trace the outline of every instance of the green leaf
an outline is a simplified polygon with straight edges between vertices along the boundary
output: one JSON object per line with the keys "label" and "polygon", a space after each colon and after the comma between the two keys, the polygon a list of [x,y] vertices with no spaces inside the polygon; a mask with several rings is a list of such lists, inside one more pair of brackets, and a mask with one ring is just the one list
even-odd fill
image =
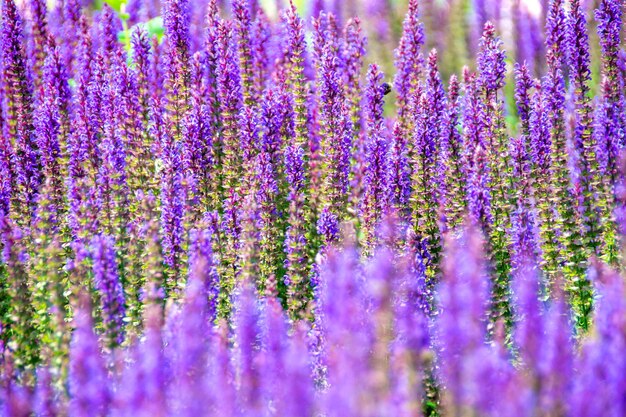
{"label": "green leaf", "polygon": [[163,18],[160,16],[158,16],[145,23],[146,29],[150,35],[157,36],[159,40],[160,40],[164,33]]}

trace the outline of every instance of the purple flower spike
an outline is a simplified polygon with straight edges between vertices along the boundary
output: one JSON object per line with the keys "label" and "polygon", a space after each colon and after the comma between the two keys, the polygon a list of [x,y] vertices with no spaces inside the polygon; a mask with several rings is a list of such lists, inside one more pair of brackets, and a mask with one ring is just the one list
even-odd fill
{"label": "purple flower spike", "polygon": [[120,54],[122,50],[122,45],[118,42],[117,33],[123,28],[117,14],[109,4],[105,3],[100,13],[98,36],[94,40],[99,47],[99,52],[103,55],[107,68],[120,62]]}
{"label": "purple flower spike", "polygon": [[409,154],[407,142],[407,139],[403,132],[402,127],[397,120],[394,124],[392,134],[392,143],[390,159],[391,170],[390,181],[391,197],[394,207],[398,210],[406,209],[409,202],[411,181],[410,176]]}
{"label": "purple flower spike", "polygon": [[190,13],[188,0],[166,0],[163,6],[163,21],[167,43],[167,58],[164,88],[166,92],[165,97],[165,103],[167,110],[165,117],[166,123],[173,140],[177,142],[182,139],[184,117],[189,105],[190,61],[190,46],[189,37]]}
{"label": "purple flower spike", "polygon": [[388,85],[382,83],[383,75],[376,64],[371,64],[368,73],[365,113],[366,121],[366,159],[364,193],[364,198],[361,205],[362,229],[365,236],[365,246],[370,250],[374,247],[375,234],[378,224],[387,211],[390,194],[389,187],[389,144],[384,132],[384,118],[383,114],[384,96],[388,89]]}
{"label": "purple flower spike", "polygon": [[[210,322],[212,318],[209,311],[209,300],[207,288],[209,277],[203,276],[201,265],[196,263],[187,283],[183,305],[177,316],[179,321],[170,324],[175,325],[175,333],[171,335],[173,344],[170,352],[174,377],[172,383],[173,405],[176,415],[190,416],[201,414],[202,400],[206,394],[203,376],[206,372],[207,362],[207,355],[209,344]],[[196,245],[195,261],[201,263],[200,256],[205,257],[200,252],[208,253],[208,247],[201,248]],[[210,242],[204,241],[201,246],[210,245]],[[200,235],[196,238],[203,239]],[[201,243],[196,240],[196,244]]]}
{"label": "purple flower spike", "polygon": [[284,29],[287,35],[287,44],[285,54],[286,58],[290,64],[287,70],[292,104],[294,115],[293,127],[295,135],[294,140],[296,144],[304,149],[308,146],[310,138],[308,121],[309,117],[309,110],[307,106],[309,92],[305,76],[306,45],[307,46],[305,37],[304,24],[302,20],[298,15],[292,0],[290,0],[290,6],[285,13],[283,17],[283,21]]}
{"label": "purple flower spike", "polygon": [[420,380],[424,358],[423,354],[430,348],[430,333],[428,327],[428,315],[432,310],[432,306],[427,294],[425,284],[426,276],[425,259],[418,249],[409,253],[408,265],[400,267],[398,279],[393,283],[397,299],[393,304],[397,327],[395,340],[393,346],[394,358],[399,370],[399,377],[395,379],[394,392],[401,408],[411,415],[409,410],[417,412],[416,407],[412,400],[415,392],[422,389]]}
{"label": "purple flower spike", "polygon": [[215,260],[212,247],[213,243],[212,231],[208,229],[205,230],[198,230],[191,233],[190,242],[190,255],[189,259],[190,265],[190,279],[198,280],[204,284],[204,289],[206,297],[208,301],[207,310],[207,321],[211,323],[217,318],[217,304],[219,292],[219,276],[217,272]]}
{"label": "purple flower spike", "polygon": [[[343,217],[346,208],[350,159],[351,155],[352,127],[344,90],[340,74],[340,61],[337,55],[338,47],[335,37],[329,29],[322,34],[318,35],[326,38],[322,48],[317,77],[317,85],[319,93],[320,107],[319,112],[322,142],[321,147],[321,153],[326,156],[322,159],[321,176],[321,187],[322,203],[327,206],[333,214]],[[326,15],[322,14],[321,18]]]}
{"label": "purple flower spike", "polygon": [[13,187],[11,181],[12,176],[11,169],[11,150],[10,143],[3,139],[0,142],[0,217],[7,216],[9,215],[12,191]]}
{"label": "purple flower spike", "polygon": [[69,405],[69,414],[76,417],[105,416],[110,405],[111,399],[111,394],[104,361],[96,334],[94,333],[90,307],[87,294],[83,294],[80,301],[81,303],[74,317],[76,328],[73,333],[70,346],[69,381],[69,388],[71,399]]}
{"label": "purple flower spike", "polygon": [[69,132],[69,108],[71,97],[69,89],[67,74],[61,57],[59,48],[55,47],[49,51],[42,70],[43,74],[40,102],[35,113],[35,133],[38,146],[41,152],[42,173],[50,191],[49,198],[55,210],[62,210],[63,197],[64,193],[61,169],[61,156],[67,148],[67,136]]}
{"label": "purple flower spike", "polygon": [[36,88],[41,79],[42,70],[46,56],[46,50],[49,46],[50,40],[46,14],[48,13],[45,0],[29,0],[29,6],[31,19],[30,30],[31,35],[28,39],[28,48],[30,59],[30,67],[34,75],[34,81]]}
{"label": "purple flower spike", "polygon": [[37,416],[44,417],[54,417],[58,415],[58,408],[55,402],[55,394],[50,371],[46,366],[37,370],[37,383],[33,399],[34,407],[34,411]]}
{"label": "purple flower spike", "polygon": [[603,107],[604,117],[602,129],[607,142],[607,170],[613,185],[616,180],[619,160],[618,149],[622,149],[626,144],[626,132],[624,92],[624,80],[623,75],[618,66],[620,43],[620,33],[622,29],[622,22],[623,6],[619,1],[611,0],[605,0],[600,2],[599,8],[595,12],[595,16],[598,23],[598,33],[602,50],[603,68],[603,103],[599,106]]}
{"label": "purple flower spike", "polygon": [[421,49],[424,43],[424,32],[422,23],[419,21],[418,0],[409,0],[408,11],[403,24],[403,34],[399,44],[398,48],[395,52],[395,64],[397,73],[394,85],[398,98],[398,117],[401,121],[402,125],[406,127],[404,118],[409,117],[411,95],[417,86],[418,80],[422,70],[423,62],[423,57],[421,53]]}
{"label": "purple flower spike", "polygon": [[351,106],[351,120],[354,127],[355,136],[358,137],[361,127],[361,85],[360,78],[362,70],[363,62],[366,51],[367,40],[362,32],[360,19],[356,18],[348,21],[345,27],[342,52],[342,56],[346,70],[346,93]]}
{"label": "purple flower spike", "polygon": [[324,239],[324,243],[329,244],[334,243],[338,239],[339,233],[339,223],[336,215],[334,215],[326,206],[322,211],[317,222],[317,231]]}
{"label": "purple flower spike", "polygon": [[488,234],[491,230],[493,219],[491,204],[492,199],[489,185],[490,172],[484,147],[480,143],[474,151],[473,160],[474,167],[468,185],[468,206],[470,215],[475,222],[481,227],[483,233]]}
{"label": "purple flower spike", "polygon": [[243,101],[246,106],[254,106],[258,99],[254,86],[253,58],[251,33],[252,27],[252,18],[248,0],[233,0],[232,4],[232,8],[234,19],[237,44]]}
{"label": "purple flower spike", "polygon": [[547,414],[557,413],[569,407],[567,398],[572,391],[572,384],[574,364],[574,350],[572,328],[570,317],[570,310],[564,297],[563,290],[558,286],[562,284],[558,280],[553,291],[552,302],[544,316],[544,320],[542,326],[544,330],[541,357],[537,367],[537,372],[541,381],[540,404]]}
{"label": "purple flower spike", "polygon": [[447,131],[442,139],[441,152],[444,179],[445,183],[445,193],[443,196],[445,206],[446,230],[461,223],[466,203],[466,192],[467,184],[466,171],[468,167],[465,164],[466,160],[463,155],[464,149],[464,139],[459,128],[461,112],[461,106],[462,100],[460,96],[460,84],[456,75],[451,75],[448,88]]}
{"label": "purple flower spike", "polygon": [[304,151],[298,146],[289,146],[285,149],[284,160],[287,182],[291,187],[288,195],[289,205],[289,224],[284,242],[286,256],[285,265],[286,271],[284,280],[287,287],[288,299],[287,303],[289,311],[292,317],[296,317],[302,313],[307,305],[309,259],[307,252],[306,225],[304,215],[304,188],[306,178],[304,168]]}
{"label": "purple flower spike", "polygon": [[447,108],[447,100],[438,69],[438,56],[436,50],[432,50],[428,58],[428,76],[423,93],[416,100],[418,114],[415,128],[416,144],[415,142],[412,184],[413,188],[412,202],[413,216],[413,229],[418,236],[428,242],[428,250],[436,261],[441,251],[440,223],[438,214],[445,205],[444,199],[446,194],[444,178],[445,172],[445,161],[446,155],[441,152],[445,149],[442,143],[447,139],[448,131]]}
{"label": "purple flower spike", "polygon": [[478,64],[479,80],[480,85],[488,92],[494,92],[500,89],[504,86],[506,69],[505,64],[505,53],[502,49],[502,41],[496,35],[496,30],[494,25],[490,22],[486,22],[484,26],[482,37],[480,41],[480,50],[477,59]]}
{"label": "purple flower spike", "polygon": [[168,0],[164,2],[164,9],[163,13],[164,19],[164,25],[168,39],[168,46],[170,49],[171,58],[175,61],[170,63],[170,65],[178,66],[184,63],[189,57],[189,52],[190,48],[189,41],[189,35],[190,13],[188,0]]}
{"label": "purple flower spike", "polygon": [[552,141],[550,129],[548,96],[543,89],[538,89],[531,100],[531,109],[529,119],[529,150],[536,178],[548,179],[550,176],[550,168],[552,164],[552,156],[551,151]]}
{"label": "purple flower spike", "polygon": [[2,18],[0,24],[0,48],[1,52],[5,103],[3,107],[4,113],[3,140],[8,142],[4,147],[4,152],[10,151],[10,158],[15,161],[12,165],[11,176],[15,189],[14,195],[15,214],[21,225],[28,223],[40,182],[40,164],[38,148],[33,133],[33,110],[32,89],[29,80],[22,40],[23,36],[22,21],[13,0],[2,0]]}
{"label": "purple flower spike", "polygon": [[436,320],[436,326],[440,350],[438,356],[441,376],[456,406],[460,407],[469,400],[473,393],[469,390],[476,382],[472,383],[472,375],[470,369],[465,368],[464,363],[470,364],[474,353],[480,350],[485,344],[487,317],[487,303],[489,295],[489,287],[482,250],[484,243],[477,229],[469,225],[458,239],[450,235],[446,240],[442,282],[438,294],[438,303],[440,312]]}
{"label": "purple flower spike", "polygon": [[[184,233],[183,220],[185,209],[185,193],[182,184],[182,151],[180,143],[175,143],[163,127],[160,132],[160,138],[161,158],[163,162],[163,168],[161,174],[161,226],[164,261],[169,270],[166,285],[167,291],[178,291],[178,281],[182,266],[182,258]],[[157,112],[158,105],[155,101],[153,112]]]}
{"label": "purple flower spike", "polygon": [[114,242],[110,237],[102,235],[103,236],[97,236],[92,239],[91,249],[93,254],[93,272],[95,285],[98,291],[101,302],[101,311],[108,347],[112,348],[118,345],[123,341],[124,335],[125,298],[118,272]]}
{"label": "purple flower spike", "polygon": [[581,192],[585,197],[579,204],[578,208],[585,231],[583,235],[584,245],[594,254],[599,255],[603,246],[599,208],[596,199],[602,200],[605,198],[602,191],[593,185],[601,181],[598,177],[598,164],[595,146],[592,135],[592,128],[593,118],[589,84],[591,79],[589,45],[585,14],[579,0],[573,0],[571,4],[571,10],[568,16],[568,50],[572,84],[575,90],[574,97],[574,105],[575,123],[572,141],[577,160],[575,168],[579,173],[578,182]]}
{"label": "purple flower spike", "polygon": [[65,65],[71,75],[75,75],[75,64],[81,57],[77,52],[77,46],[79,42],[75,35],[80,29],[81,21],[83,17],[81,9],[82,5],[80,0],[66,0],[58,3],[59,11],[62,15],[61,27],[57,28],[57,32],[54,32],[56,37],[63,40],[62,47]]}
{"label": "purple flower spike", "polygon": [[529,135],[529,126],[531,97],[531,90],[534,86],[534,82],[531,77],[530,72],[526,63],[522,64],[523,65],[516,64],[515,69],[516,82],[515,97],[517,104],[517,109],[521,127],[519,130],[522,135]]}
{"label": "purple flower spike", "polygon": [[141,110],[142,119],[145,128],[148,124],[150,100],[150,72],[151,46],[149,36],[145,29],[140,26],[133,31],[131,41],[133,62],[135,66],[134,74],[139,98],[139,103]]}
{"label": "purple flower spike", "polygon": [[243,169],[239,146],[239,133],[237,127],[237,119],[243,103],[241,88],[240,70],[236,61],[236,50],[232,40],[233,36],[233,30],[229,22],[218,21],[217,28],[218,44],[217,55],[217,96],[219,103],[221,126],[221,145],[223,149],[223,161],[222,166],[224,182],[223,186],[225,190],[237,190],[240,185],[241,174]]}
{"label": "purple flower spike", "polygon": [[260,347],[257,340],[260,333],[259,327],[259,311],[257,297],[253,282],[243,282],[241,290],[236,299],[236,308],[234,320],[236,324],[236,331],[235,338],[237,346],[234,361],[235,359],[238,372],[239,388],[239,395],[243,406],[252,409],[258,409],[261,405],[262,398],[261,396],[259,360],[260,352]]}
{"label": "purple flower spike", "polygon": [[513,287],[516,298],[515,309],[517,320],[515,327],[514,337],[525,365],[535,379],[539,377],[537,373],[543,353],[543,346],[544,326],[543,310],[540,300],[541,293],[539,272],[535,260],[527,254],[521,254],[518,260],[518,265],[514,273]]}

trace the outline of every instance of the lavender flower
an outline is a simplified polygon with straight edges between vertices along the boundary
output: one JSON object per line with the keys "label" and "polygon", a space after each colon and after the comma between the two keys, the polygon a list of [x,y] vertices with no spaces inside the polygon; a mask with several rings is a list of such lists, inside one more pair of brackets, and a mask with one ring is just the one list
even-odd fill
{"label": "lavender flower", "polygon": [[470,215],[485,234],[490,233],[492,229],[493,217],[491,206],[491,202],[492,198],[489,186],[489,179],[490,171],[488,166],[484,146],[479,143],[474,152],[473,159],[474,168],[468,184],[468,207]]}
{"label": "lavender flower", "polygon": [[595,12],[602,51],[604,79],[603,86],[603,101],[602,105],[605,113],[604,134],[608,143],[607,170],[611,178],[611,185],[616,181],[618,150],[624,147],[626,126],[623,121],[624,115],[624,96],[623,92],[624,80],[618,68],[618,55],[621,25],[623,11],[618,1],[601,1],[599,7]]}
{"label": "lavender flower", "polygon": [[189,62],[190,56],[189,34],[190,16],[189,4],[187,0],[169,0],[164,3],[163,15],[164,19],[164,25],[167,38],[167,69],[164,86],[166,93],[165,105],[167,109],[166,116],[167,126],[174,141],[180,141],[183,127],[182,123],[185,113],[188,107],[190,68]]}
{"label": "lavender flower", "polygon": [[154,136],[159,144],[160,156],[163,166],[160,177],[161,197],[161,229],[164,264],[167,266],[165,287],[166,291],[180,291],[178,279],[182,271],[183,261],[183,244],[184,234],[183,218],[185,210],[185,190],[182,186],[181,153],[180,144],[175,144],[168,133],[162,117],[159,98],[153,100],[151,116]]}
{"label": "lavender flower", "polygon": [[[204,385],[201,377],[205,371],[208,348],[208,341],[204,336],[209,332],[209,323],[212,317],[209,311],[209,294],[207,290],[209,277],[203,276],[201,266],[196,263],[186,287],[184,303],[179,314],[178,330],[172,335],[174,347],[171,352],[174,374],[172,395],[174,411],[178,414],[189,416],[197,415],[200,410],[201,404],[200,400],[204,394]],[[206,253],[207,247],[198,249]],[[200,261],[197,257],[200,253],[196,253],[196,261]]]}
{"label": "lavender flower", "polygon": [[484,243],[478,231],[470,226],[463,231],[459,239],[449,236],[446,242],[445,252],[447,256],[443,266],[443,278],[438,297],[438,304],[441,311],[436,320],[437,325],[438,341],[441,347],[438,351],[441,376],[452,398],[454,407],[461,407],[471,401],[472,394],[471,369],[464,369],[463,362],[472,360],[472,355],[480,351],[484,346],[486,334],[487,306],[489,287],[484,263],[482,250]]}
{"label": "lavender flower", "polygon": [[375,232],[379,222],[388,210],[389,188],[388,171],[389,173],[388,141],[384,134],[383,128],[384,124],[383,109],[384,104],[385,86],[382,82],[383,76],[376,64],[372,64],[369,69],[368,76],[366,115],[366,167],[364,184],[365,192],[361,208],[362,224],[362,230],[365,236],[365,246],[370,250],[374,248]]}
{"label": "lavender flower", "polygon": [[397,209],[405,208],[408,204],[410,196],[410,169],[407,141],[402,128],[398,122],[395,122],[393,127],[392,136],[392,143],[390,159],[391,170],[390,187],[391,188],[393,205]]}
{"label": "lavender flower", "polygon": [[237,347],[235,356],[237,373],[237,379],[239,382],[239,396],[243,406],[249,409],[258,409],[262,403],[260,382],[261,382],[259,365],[260,361],[260,348],[257,341],[259,332],[258,325],[259,318],[258,316],[259,312],[257,307],[254,286],[254,282],[244,282],[241,291],[238,295],[236,302],[235,321],[237,330],[235,337]]}
{"label": "lavender flower", "polygon": [[338,239],[339,231],[339,224],[337,216],[333,214],[329,208],[325,207],[322,211],[317,222],[317,232],[323,237],[325,244],[334,243]]}
{"label": "lavender flower", "polygon": [[423,63],[423,59],[420,50],[424,42],[423,24],[419,21],[418,0],[410,0],[408,11],[403,24],[403,34],[395,54],[397,73],[394,86],[398,96],[398,117],[403,128],[408,128],[407,124],[410,110],[409,106],[412,95],[417,86]]}
{"label": "lavender flower", "polygon": [[118,345],[123,341],[124,335],[123,327],[125,312],[125,299],[122,286],[118,274],[114,242],[110,237],[102,235],[94,237],[92,241],[94,282],[100,296],[101,304],[102,319],[105,330],[108,348],[112,348]]}
{"label": "lavender flower", "polygon": [[98,148],[101,160],[97,175],[97,203],[100,210],[99,217],[103,230],[110,235],[123,233],[128,223],[129,218],[128,209],[128,200],[127,165],[126,145],[119,130],[114,112],[114,105],[120,101],[119,91],[110,84],[102,88],[101,114],[103,118],[103,133]]}
{"label": "lavender flower", "polygon": [[104,361],[96,334],[94,333],[90,307],[87,298],[84,294],[81,298],[81,303],[75,317],[76,329],[73,334],[70,349],[71,360],[69,366],[69,389],[72,396],[69,406],[69,413],[74,416],[105,416],[111,400],[111,394],[108,383]]}
{"label": "lavender flower", "polygon": [[537,373],[543,353],[543,345],[544,327],[543,309],[540,302],[540,277],[535,258],[528,248],[519,247],[517,254],[517,267],[515,271],[513,284],[516,297],[516,315],[518,319],[516,324],[514,336],[525,366],[528,368],[534,378],[540,378]]}
{"label": "lavender flower", "polygon": [[[589,83],[590,77],[588,36],[586,26],[586,20],[579,1],[574,0],[568,18],[568,48],[570,69],[575,92],[574,104],[575,124],[574,135],[572,139],[576,156],[575,169],[578,175],[573,184],[580,189],[580,193],[586,197],[579,202],[578,209],[578,215],[583,226],[582,241],[585,248],[594,254],[599,255],[602,249],[602,224],[599,220],[600,212],[593,196],[597,196],[601,201],[605,198],[603,190],[597,190],[593,185],[598,183],[598,165],[596,152],[592,140],[592,111],[589,93]],[[588,316],[591,310],[591,298],[589,282],[581,278],[576,284],[576,304],[580,322],[584,329],[588,326]]]}
{"label": "lavender flower", "polygon": [[274,59],[276,52],[273,48],[273,29],[272,24],[269,18],[261,8],[256,14],[256,18],[253,23],[251,30],[251,35],[253,51],[253,78],[254,92],[258,97],[262,96],[267,86],[267,82],[273,69]]}
{"label": "lavender flower", "polygon": [[442,143],[448,134],[447,107],[446,96],[438,70],[437,53],[434,49],[429,55],[428,62],[428,76],[424,92],[416,101],[418,114],[415,133],[416,141],[414,155],[412,184],[413,190],[412,202],[413,206],[413,227],[416,234],[427,241],[429,246],[429,251],[437,263],[441,246],[438,213],[445,205],[445,198],[444,165],[442,151]]}
{"label": "lavender flower", "polygon": [[323,44],[318,70],[317,85],[319,91],[321,136],[322,138],[321,151],[326,157],[322,160],[321,175],[321,187],[322,203],[336,216],[342,217],[346,209],[351,142],[352,138],[352,129],[345,96],[345,91],[341,82],[339,68],[339,58],[337,54],[338,45],[335,44],[334,36],[330,33],[333,29],[329,29],[322,35],[329,39]]}
{"label": "lavender flower", "polygon": [[479,84],[490,94],[494,93],[504,86],[505,70],[505,53],[501,48],[502,44],[501,40],[496,36],[494,25],[490,21],[484,24],[483,34],[480,41],[480,50],[477,58],[477,62],[479,77]]}
{"label": "lavender flower", "polygon": [[285,53],[288,64],[288,74],[287,79],[289,83],[289,87],[294,115],[293,126],[295,136],[294,140],[296,145],[300,146],[304,149],[308,145],[309,139],[309,129],[308,125],[309,111],[307,107],[308,97],[308,91],[304,71],[304,66],[306,58],[306,44],[303,20],[299,17],[292,1],[290,1],[290,6],[285,13],[283,17],[283,22],[288,40]]}
{"label": "lavender flower", "polygon": [[49,45],[50,40],[46,15],[47,11],[46,3],[41,0],[31,0],[29,3],[30,15],[31,19],[30,30],[31,35],[28,39],[28,48],[30,59],[30,67],[32,71],[36,76],[34,80],[36,86],[39,81],[46,56],[46,50]]}
{"label": "lavender flower", "polygon": [[98,27],[97,36],[94,40],[94,42],[104,59],[105,64],[107,68],[119,62],[120,58],[119,56],[122,49],[120,44],[117,39],[117,34],[122,28],[121,23],[116,13],[109,4],[105,4],[100,13],[99,25]]}
{"label": "lavender flower", "polygon": [[343,35],[342,56],[346,70],[346,94],[351,105],[351,121],[357,138],[361,128],[361,96],[360,92],[361,88],[360,77],[362,70],[364,56],[366,51],[367,40],[362,32],[360,19],[356,18],[349,20],[346,24]]}
{"label": "lavender flower", "polygon": [[526,62],[522,65],[516,64],[515,68],[516,80],[516,85],[515,98],[517,103],[518,109],[517,109],[520,120],[520,133],[524,135],[529,135],[530,104],[531,90],[534,86],[534,83],[532,79]]}
{"label": "lavender flower", "polygon": [[66,148],[66,142],[69,131],[69,103],[71,96],[67,82],[67,76],[58,48],[50,49],[43,68],[43,76],[41,88],[42,94],[34,119],[36,140],[41,151],[42,174],[50,190],[50,199],[53,206],[53,211],[58,210],[62,213],[63,209],[62,205],[64,192],[62,180],[62,160],[62,147]]}
{"label": "lavender flower", "polygon": [[[67,145],[68,159],[68,177],[66,181],[68,193],[68,202],[69,210],[68,223],[74,235],[84,237],[87,233],[96,230],[94,207],[95,203],[95,191],[88,187],[94,181],[99,161],[96,142],[96,136],[98,128],[98,120],[93,108],[94,98],[93,93],[90,88],[94,75],[92,44],[86,20],[82,19],[80,23],[80,39],[79,46],[81,59],[77,62],[76,74],[77,88],[72,102],[73,114],[71,120],[74,128],[69,136]],[[87,222],[85,217],[91,218]]]}
{"label": "lavender flower", "polygon": [[554,155],[552,151],[552,138],[550,126],[549,99],[547,92],[543,89],[537,89],[532,99],[529,123],[530,133],[529,149],[531,162],[531,177],[534,182],[535,205],[537,210],[537,222],[541,247],[543,252],[543,263],[542,268],[551,279],[559,268],[558,261],[560,257],[557,230],[553,221],[556,209],[548,197],[554,192],[553,183]]}
{"label": "lavender flower", "polygon": [[164,7],[164,25],[168,39],[168,46],[170,49],[171,71],[179,71],[183,68],[174,68],[185,63],[189,56],[189,16],[190,12],[188,2],[184,0],[174,0],[165,2]]}
{"label": "lavender flower", "polygon": [[0,216],[7,216],[9,213],[11,202],[12,191],[11,176],[11,149],[9,141],[2,140],[0,143]]}
{"label": "lavender flower", "polygon": [[466,202],[466,185],[464,159],[463,151],[464,145],[463,137],[460,131],[459,126],[461,108],[460,85],[457,77],[454,75],[450,77],[447,100],[448,106],[446,115],[448,124],[447,129],[447,135],[445,131],[441,145],[441,155],[444,172],[442,173],[445,184],[443,185],[444,191],[443,199],[445,206],[446,228],[457,226],[462,220],[462,212],[464,211]]}
{"label": "lavender flower", "polygon": [[544,338],[541,357],[537,369],[538,374],[541,379],[540,405],[547,412],[559,412],[569,406],[564,402],[570,391],[572,382],[571,373],[574,364],[573,359],[572,334],[569,309],[564,299],[563,291],[557,284],[553,291],[553,301],[544,319]]}
{"label": "lavender flower", "polygon": [[145,129],[148,124],[150,100],[150,81],[149,79],[150,69],[151,47],[148,33],[140,26],[133,31],[131,40],[132,50],[132,57],[135,68],[135,81],[137,86],[139,103],[141,110],[142,121]]}
{"label": "lavender flower", "polygon": [[251,36],[252,22],[251,12],[247,0],[234,0],[232,5],[237,43],[237,49],[239,61],[239,69],[241,78],[241,82],[243,102],[246,106],[250,107],[255,105],[258,99],[257,94],[259,92],[254,91],[254,84],[252,42]]}
{"label": "lavender flower", "polygon": [[37,373],[37,381],[36,390],[34,396],[35,397],[34,402],[35,406],[33,411],[39,416],[44,417],[53,417],[57,415],[57,406],[55,403],[54,390],[49,369],[45,368],[41,368]]}
{"label": "lavender flower", "polygon": [[[480,133],[484,154],[478,157],[484,167],[479,169],[480,173],[475,180],[475,187],[479,192],[481,203],[476,206],[486,215],[482,230],[487,230],[490,247],[490,257],[494,265],[494,305],[492,311],[492,318],[494,322],[504,317],[506,324],[510,324],[509,291],[508,286],[510,266],[509,237],[505,231],[506,226],[510,220],[511,204],[511,194],[510,183],[515,183],[510,178],[511,167],[509,158],[504,157],[510,151],[505,126],[503,103],[498,97],[499,90],[504,86],[506,54],[502,48],[502,41],[496,36],[494,24],[486,21],[480,43],[477,66],[479,70],[477,86],[484,97],[482,112],[477,118],[482,125]],[[488,224],[488,210],[492,215],[492,225],[487,229],[483,228]],[[486,210],[488,200],[492,209]],[[489,193],[493,199],[486,198]]]}
{"label": "lavender flower", "polygon": [[221,122],[221,141],[223,152],[222,173],[223,189],[228,190],[237,190],[239,186],[239,181],[242,171],[242,163],[239,151],[239,139],[236,127],[237,119],[242,103],[242,99],[240,75],[240,69],[235,63],[235,58],[232,41],[233,30],[227,22],[218,22],[217,30],[218,36],[217,87],[217,96],[220,104]]}
{"label": "lavender flower", "polygon": [[3,134],[12,147],[12,149],[7,146],[5,152],[10,151],[10,157],[16,162],[12,165],[11,180],[15,185],[16,191],[13,195],[13,202],[16,218],[22,224],[28,223],[38,187],[40,183],[40,167],[39,152],[33,132],[33,108],[32,89],[28,75],[22,40],[23,35],[21,18],[13,0],[4,0],[2,5],[1,35],[2,39],[1,46],[2,66],[4,81],[4,94],[6,103],[3,107],[3,119],[5,120]]}
{"label": "lavender flower", "polygon": [[227,198],[224,202],[224,212],[221,218],[221,230],[223,234],[223,241],[224,246],[221,250],[221,258],[222,264],[220,270],[221,283],[220,298],[220,308],[227,311],[230,307],[230,298],[235,287],[235,283],[241,272],[241,256],[240,252],[242,244],[242,223],[243,213],[241,207],[241,197],[234,190],[230,190]]}
{"label": "lavender flower", "polygon": [[265,295],[274,294],[277,289],[276,277],[279,272],[278,266],[283,258],[280,226],[281,222],[281,213],[277,207],[280,201],[278,179],[273,169],[269,154],[262,149],[254,162],[254,172],[257,191],[254,197],[257,201],[258,207],[258,218],[260,244],[259,265],[260,269],[258,278]]}
{"label": "lavender flower", "polygon": [[557,197],[553,207],[558,214],[555,230],[555,235],[560,236],[559,258],[565,261],[563,270],[565,275],[577,280],[583,278],[585,274],[584,255],[580,251],[581,239],[580,219],[576,212],[577,204],[574,200],[574,193],[571,188],[566,139],[565,104],[565,83],[563,75],[568,34],[566,17],[563,2],[559,0],[551,1],[546,24],[546,40],[548,72],[543,81],[543,90],[546,97],[546,108],[549,120],[551,143],[552,167],[551,184]]}
{"label": "lavender flower", "polygon": [[284,280],[287,287],[288,300],[287,305],[292,316],[297,316],[304,311],[308,300],[308,265],[307,242],[305,232],[306,226],[304,216],[304,195],[305,177],[303,157],[305,151],[296,146],[287,146],[284,157],[287,183],[291,186],[288,197],[289,203],[289,213],[288,226],[285,238],[285,249],[286,255],[285,266],[286,270]]}
{"label": "lavender flower", "polygon": [[75,63],[79,60],[79,56],[76,52],[76,47],[79,42],[74,33],[78,33],[80,28],[80,22],[82,15],[80,0],[68,0],[58,4],[58,8],[63,17],[59,28],[57,28],[56,37],[63,40],[63,55],[68,72],[73,75],[75,72]]}
{"label": "lavender flower", "polygon": [[219,293],[219,276],[216,269],[216,261],[214,256],[212,247],[213,243],[213,231],[206,229],[193,232],[190,238],[191,243],[190,248],[191,255],[189,259],[190,265],[189,269],[192,278],[198,280],[204,284],[205,295],[208,301],[207,308],[207,321],[212,322],[217,318],[217,301]]}

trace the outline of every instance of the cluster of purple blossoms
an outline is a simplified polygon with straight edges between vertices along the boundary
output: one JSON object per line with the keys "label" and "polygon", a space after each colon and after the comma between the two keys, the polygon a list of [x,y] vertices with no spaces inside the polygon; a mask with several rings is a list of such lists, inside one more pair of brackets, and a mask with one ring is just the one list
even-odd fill
{"label": "cluster of purple blossoms", "polygon": [[468,9],[463,2],[320,0],[299,11],[294,1],[224,0],[133,0],[117,6],[81,1],[1,0],[0,19],[0,416],[343,416],[626,416],[626,287],[623,274],[626,260],[626,50],[623,43],[623,5],[619,0],[579,1],[542,1],[538,14],[522,1],[475,0]]}

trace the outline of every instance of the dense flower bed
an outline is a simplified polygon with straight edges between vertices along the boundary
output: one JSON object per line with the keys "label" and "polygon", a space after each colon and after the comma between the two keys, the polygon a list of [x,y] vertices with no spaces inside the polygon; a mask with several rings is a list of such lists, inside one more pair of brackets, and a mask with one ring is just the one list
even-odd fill
{"label": "dense flower bed", "polygon": [[626,129],[622,3],[618,0],[599,0],[594,11],[578,0],[552,0],[536,13],[522,1],[418,2],[315,1],[304,20],[293,4],[261,5],[255,0],[234,0],[228,6],[215,0],[135,0],[115,7],[64,0],[48,9],[45,0],[2,0],[0,31],[0,129],[0,414],[8,416],[535,416],[625,416],[626,407],[626,286],[623,275],[626,222]]}

